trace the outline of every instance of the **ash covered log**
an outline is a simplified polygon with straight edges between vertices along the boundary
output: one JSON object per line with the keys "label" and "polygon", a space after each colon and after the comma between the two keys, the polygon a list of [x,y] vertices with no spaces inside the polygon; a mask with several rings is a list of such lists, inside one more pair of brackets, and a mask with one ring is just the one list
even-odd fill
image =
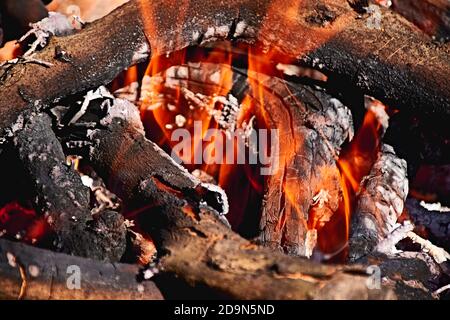
{"label": "ash covered log", "polygon": [[356,208],[351,221],[351,232],[349,242],[349,260],[355,261],[372,252],[379,243],[382,240],[394,230],[396,226],[398,217],[402,214],[403,210],[404,202],[408,193],[408,180],[406,176],[406,162],[397,157],[392,147],[388,145],[383,145],[373,166],[368,176],[364,178],[361,184],[361,191],[358,196],[358,200]]}
{"label": "ash covered log", "polygon": [[[0,242],[0,299],[19,299],[63,300],[72,299],[82,300],[89,299],[101,300],[124,299],[164,299],[154,282],[149,281],[137,281],[140,271],[138,266],[132,265],[107,263],[52,252],[23,244],[2,240]],[[78,272],[80,277],[78,282],[77,278]]]}
{"label": "ash covered log", "polygon": [[[309,1],[258,1],[236,0],[225,3],[188,6],[182,9],[184,19],[174,19],[180,16],[163,1],[142,1],[132,0],[105,17],[89,25],[80,33],[67,37],[53,38],[44,50],[35,55],[36,59],[54,63],[51,68],[33,64],[19,65],[3,75],[0,93],[1,132],[15,122],[20,111],[32,106],[37,99],[47,102],[109,82],[122,70],[150,54],[155,55],[173,51],[191,45],[195,45],[223,39],[241,40],[252,43],[259,42],[265,49],[274,48],[286,55],[322,69],[349,83],[395,107],[412,109],[449,114],[450,92],[443,80],[448,78],[449,68],[446,68],[449,54],[448,47],[434,45],[398,15],[384,10],[380,30],[368,28],[370,16],[357,20],[358,13],[345,2],[335,0]],[[294,19],[285,17],[286,13],[293,10],[298,13]],[[334,81],[337,86],[343,81]]]}
{"label": "ash covered log", "polygon": [[53,131],[50,117],[44,113],[25,112],[20,121],[21,126],[15,128],[13,143],[19,158],[24,167],[36,196],[35,206],[37,211],[45,216],[46,220],[58,236],[54,244],[58,250],[68,253],[100,260],[118,261],[121,257],[125,250],[125,235],[126,231],[122,218],[118,213],[106,211],[99,214],[94,218],[89,208],[90,195],[88,189],[83,185],[79,175],[65,164],[65,157],[62,147]]}

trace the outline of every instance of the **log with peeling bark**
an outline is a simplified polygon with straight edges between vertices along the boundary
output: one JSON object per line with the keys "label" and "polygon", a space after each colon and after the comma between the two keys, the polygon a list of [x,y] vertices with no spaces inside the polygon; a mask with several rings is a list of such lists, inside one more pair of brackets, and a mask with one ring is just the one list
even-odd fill
{"label": "log with peeling bark", "polygon": [[[132,265],[107,263],[53,252],[1,239],[0,244],[0,299],[35,299],[58,300],[76,299],[83,300],[89,299],[102,300],[125,299],[163,299],[162,295],[153,281],[138,281],[140,271],[138,266]],[[75,278],[78,274],[78,270],[80,276],[79,281]]]}
{"label": "log with peeling bark", "polygon": [[[218,211],[214,210],[215,202],[199,200],[191,182],[196,180],[173,161],[151,142],[145,139],[142,129],[136,122],[136,110],[116,112],[113,106],[107,119],[108,127],[95,129],[90,135],[96,146],[90,154],[90,160],[97,171],[111,182],[110,188],[119,185],[122,197],[132,203],[141,203],[140,213],[133,218],[139,221],[140,227],[150,234],[156,245],[161,258],[159,266],[163,273],[173,275],[194,287],[206,287],[223,296],[239,299],[382,299],[395,297],[387,287],[380,290],[370,290],[366,284],[367,277],[362,267],[328,266],[322,265],[300,258],[288,256],[256,245],[234,233],[224,222]],[[161,157],[164,159],[164,175],[160,175],[158,167]],[[122,166],[126,161],[127,167]],[[147,172],[144,176],[141,172]]]}
{"label": "log with peeling bark", "polygon": [[[47,102],[110,82],[120,71],[150,55],[162,54],[186,47],[223,39],[238,40],[259,44],[266,49],[273,48],[296,61],[301,61],[334,75],[336,85],[349,83],[395,107],[428,112],[436,112],[448,115],[450,111],[450,91],[443,80],[448,78],[449,48],[432,43],[402,18],[392,12],[384,11],[380,30],[368,28],[368,17],[358,18],[359,14],[346,2],[334,0],[304,1],[235,0],[224,3],[197,3],[195,7],[175,8],[162,1],[144,1],[132,0],[105,17],[89,25],[82,31],[72,36],[53,38],[45,49],[35,55],[35,59],[53,63],[51,67],[31,63],[21,64],[3,73],[0,94],[1,131],[11,127],[22,110],[33,107],[36,100]],[[285,15],[295,11],[295,18]],[[182,19],[177,10],[183,10]]]}
{"label": "log with peeling bark", "polygon": [[125,237],[126,229],[121,215],[117,213],[108,211],[100,213],[94,218],[91,213],[89,206],[90,196],[89,189],[84,186],[78,173],[68,166],[65,162],[65,157],[62,147],[52,129],[52,123],[50,117],[44,113],[25,112],[21,121],[21,126],[17,128],[13,142],[16,151],[25,171],[29,178],[31,186],[36,196],[35,207],[38,212],[43,215],[56,234],[54,244],[57,250],[70,254],[101,260],[112,261],[119,261],[125,250]]}

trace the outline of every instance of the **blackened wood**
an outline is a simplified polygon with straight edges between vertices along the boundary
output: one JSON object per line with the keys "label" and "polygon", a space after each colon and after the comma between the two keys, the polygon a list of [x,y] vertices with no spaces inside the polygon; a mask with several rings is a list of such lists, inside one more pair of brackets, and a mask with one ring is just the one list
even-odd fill
{"label": "blackened wood", "polygon": [[[266,49],[275,48],[286,55],[315,66],[330,74],[338,75],[334,84],[353,83],[363,91],[372,95],[397,108],[407,108],[448,114],[450,109],[450,91],[444,80],[448,78],[449,72],[448,64],[449,50],[447,46],[438,46],[432,43],[406,21],[394,13],[383,10],[382,29],[369,29],[368,18],[358,19],[358,14],[345,2],[335,0],[305,1],[234,0],[223,3],[199,3],[185,8],[169,7],[165,1],[142,1],[132,0],[109,15],[89,25],[80,33],[66,37],[53,39],[48,47],[38,54],[36,58],[53,63],[51,68],[30,64],[18,66],[12,70],[0,89],[1,132],[14,123],[20,111],[32,106],[35,100],[49,101],[109,82],[121,71],[143,57],[135,53],[151,51],[153,55],[161,54],[185,47],[225,38],[263,44]],[[58,47],[66,51],[71,57],[70,61],[57,61],[54,50]],[[289,18],[286,13],[294,13]]]}
{"label": "blackened wood", "polygon": [[57,249],[67,253],[101,260],[118,261],[121,257],[125,250],[125,228],[122,217],[116,212],[103,212],[94,219],[91,214],[89,207],[90,196],[89,191],[82,183],[79,175],[65,164],[65,156],[58,140],[52,129],[52,125],[50,117],[44,113],[38,113],[26,112],[21,120],[21,127],[16,127],[15,137],[13,142],[21,162],[30,179],[30,183],[36,195],[35,207],[39,213],[44,214],[47,221],[57,235],[56,245]]}
{"label": "blackened wood", "polygon": [[[89,299],[102,300],[125,299],[163,299],[162,294],[152,281],[138,281],[140,271],[138,266],[134,265],[106,263],[94,260],[71,256],[41,249],[5,240],[0,240],[0,299],[28,299],[55,300],[68,299],[84,300]],[[76,288],[76,278],[78,270],[80,276],[79,289]],[[21,287],[23,292],[20,297]]]}

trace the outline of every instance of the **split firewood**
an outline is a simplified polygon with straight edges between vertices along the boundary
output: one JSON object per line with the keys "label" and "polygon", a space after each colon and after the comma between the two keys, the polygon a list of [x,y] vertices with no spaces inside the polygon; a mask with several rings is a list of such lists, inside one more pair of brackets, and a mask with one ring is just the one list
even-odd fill
{"label": "split firewood", "polygon": [[101,260],[118,261],[121,257],[125,250],[125,234],[126,230],[123,224],[123,219],[118,213],[111,211],[106,211],[93,218],[89,208],[90,197],[88,189],[83,185],[79,175],[65,164],[65,157],[62,148],[53,131],[50,117],[44,113],[27,112],[21,120],[20,125],[15,128],[13,143],[19,158],[30,179],[31,186],[36,195],[35,207],[38,212],[44,215],[47,222],[53,229],[57,236],[54,244],[58,251]]}
{"label": "split firewood", "polygon": [[[449,53],[447,47],[434,45],[404,20],[394,13],[382,10],[383,18],[379,29],[369,27],[372,17],[357,18],[359,14],[346,2],[334,0],[302,1],[302,7],[296,7],[297,2],[292,2],[262,0],[256,1],[239,0],[213,5],[208,4],[185,8],[184,19],[170,19],[166,17],[178,17],[165,2],[132,0],[105,17],[89,25],[77,34],[66,37],[54,37],[46,48],[35,55],[36,59],[53,63],[53,67],[49,69],[36,65],[17,66],[12,70],[0,89],[1,132],[11,126],[17,118],[20,111],[33,106],[34,101],[49,102],[75,92],[87,90],[109,82],[123,69],[151,55],[164,54],[191,45],[202,44],[221,39],[230,39],[262,44],[265,49],[275,48],[286,56],[303,61],[358,87],[388,104],[403,108],[448,114],[450,97],[448,86],[444,85],[442,79],[448,78],[449,69],[445,68]],[[285,17],[289,4],[298,14],[295,19]],[[64,60],[59,53],[62,49],[66,54]],[[335,81],[335,85],[344,85],[344,81]]]}
{"label": "split firewood", "polygon": [[370,173],[361,183],[361,191],[358,196],[358,202],[351,221],[351,233],[349,241],[349,257],[351,261],[355,261],[372,252],[380,241],[392,232],[397,226],[397,220],[403,211],[404,202],[408,193],[408,180],[406,176],[406,162],[397,157],[392,147],[385,144],[381,149]]}
{"label": "split firewood", "polygon": [[113,264],[53,252],[1,239],[0,244],[0,299],[29,299],[62,300],[78,299],[82,300],[91,299],[99,300],[130,299],[163,299],[162,295],[153,281],[138,281],[141,270],[137,266],[117,263]]}

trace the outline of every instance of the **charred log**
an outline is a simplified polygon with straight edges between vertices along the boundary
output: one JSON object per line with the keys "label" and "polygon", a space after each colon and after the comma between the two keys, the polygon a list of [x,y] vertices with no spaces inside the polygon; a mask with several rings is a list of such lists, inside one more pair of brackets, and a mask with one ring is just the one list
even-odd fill
{"label": "charred log", "polygon": [[418,233],[425,232],[430,240],[437,245],[449,250],[450,250],[450,212],[430,211],[420,205],[419,201],[409,197],[406,201],[405,206],[407,212],[418,229]]}
{"label": "charred log", "polygon": [[84,187],[78,174],[65,164],[65,157],[62,147],[53,131],[50,117],[43,113],[26,112],[21,121],[21,127],[16,128],[15,137],[13,142],[21,162],[31,181],[30,182],[36,195],[35,205],[37,212],[41,213],[57,235],[55,242],[57,250],[71,254],[103,260],[118,261],[125,250],[125,228],[122,217],[117,212],[102,212],[93,218],[89,209],[90,194],[88,189]]}
{"label": "charred log", "polygon": [[[323,1],[320,5],[332,14],[319,25],[308,17],[318,15],[317,1],[309,1],[296,10],[300,13],[296,20],[282,18],[286,6],[276,1],[250,1],[240,0],[218,5],[198,5],[186,8],[185,19],[171,19],[177,15],[172,13],[165,3],[140,1],[131,1],[104,18],[88,26],[81,32],[72,36],[56,38],[34,58],[53,63],[51,69],[40,65],[19,65],[3,75],[0,103],[2,118],[0,127],[3,131],[14,123],[20,111],[32,106],[37,99],[47,102],[109,82],[122,70],[145,57],[150,51],[154,55],[169,52],[191,45],[201,44],[225,38],[262,43],[265,48],[275,47],[285,55],[304,61],[359,87],[363,91],[399,108],[421,109],[427,112],[437,112],[448,114],[450,93],[441,80],[448,78],[448,68],[442,68],[448,60],[448,48],[435,46],[397,15],[389,12],[383,12],[382,30],[368,28],[367,19],[356,19],[357,14],[348,4],[333,0]],[[55,53],[58,47],[68,54],[64,60]],[[170,38],[182,34],[181,42]]]}
{"label": "charred log", "polygon": [[[120,299],[163,299],[162,295],[154,283],[150,281],[137,281],[140,271],[138,267],[134,265],[104,263],[99,261],[66,255],[0,239],[0,299],[48,299],[52,300],[83,299],[107,300]],[[75,280],[74,276],[80,275],[79,283]]]}

